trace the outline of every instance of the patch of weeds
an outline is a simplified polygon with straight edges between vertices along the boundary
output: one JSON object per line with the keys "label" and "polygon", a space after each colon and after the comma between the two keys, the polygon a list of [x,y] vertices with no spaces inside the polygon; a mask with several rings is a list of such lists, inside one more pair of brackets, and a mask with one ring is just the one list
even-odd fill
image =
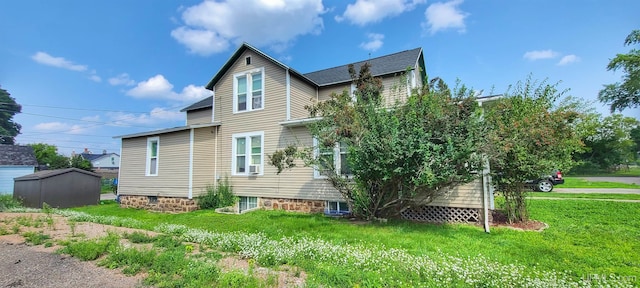
{"label": "patch of weeds", "polygon": [[47,241],[44,243],[44,247],[47,248],[52,247],[54,243],[51,241]]}
{"label": "patch of weeds", "polygon": [[16,223],[12,226],[12,230],[13,234],[18,234],[20,231],[20,225],[17,223]]}
{"label": "patch of weeds", "polygon": [[156,236],[153,242],[153,246],[168,249],[172,249],[177,248],[183,246],[182,241],[178,240],[177,238],[170,235],[160,235]]}
{"label": "patch of weeds", "polygon": [[109,253],[105,259],[98,264],[112,269],[124,267],[123,268],[122,272],[127,275],[134,275],[145,269],[151,268],[157,254],[152,250],[140,250],[133,248],[125,248],[119,247]]}
{"label": "patch of weeds", "polygon": [[45,202],[43,202],[42,209],[42,211],[46,214],[46,218],[45,220],[47,224],[50,229],[54,229],[55,228],[54,223],[53,214],[52,216],[53,210],[53,208]]}
{"label": "patch of weeds", "polygon": [[4,227],[0,227],[0,236],[5,235],[6,235],[10,234],[8,230]]}
{"label": "patch of weeds", "polygon": [[151,269],[159,273],[166,274],[171,274],[176,273],[182,270],[187,267],[188,262],[183,251],[177,250],[169,250],[158,255],[152,265]]}
{"label": "patch of weeds", "polygon": [[46,239],[47,240],[51,239],[52,238],[48,235],[44,234],[41,232],[35,233],[37,232],[26,232],[21,236],[25,237],[25,241],[34,245],[40,245],[44,243]]}
{"label": "patch of weeds", "polygon": [[14,199],[12,195],[0,195],[0,212],[15,208],[22,207],[22,204],[20,200]]}
{"label": "patch of weeds", "polygon": [[229,179],[226,176],[225,179],[219,182],[217,186],[212,185],[206,186],[207,193],[197,198],[197,202],[200,209],[214,209],[234,205],[238,201],[238,197],[233,194],[233,188],[230,183]]}
{"label": "patch of weeds", "polygon": [[119,244],[119,239],[118,235],[112,233],[108,233],[110,234],[100,239],[82,241],[74,242],[69,242],[60,252],[76,257],[84,261],[94,260],[105,254],[109,249],[114,250]]}
{"label": "patch of weeds", "polygon": [[67,222],[70,228],[71,233],[72,237],[75,237],[76,235],[76,230],[77,222],[73,220],[68,220]]}
{"label": "patch of weeds", "polygon": [[234,270],[229,272],[222,274],[219,279],[217,284],[221,287],[260,287],[260,283],[259,279],[251,275],[247,275],[241,271]]}
{"label": "patch of weeds", "polygon": [[31,217],[24,216],[20,216],[16,218],[16,223],[22,226],[29,227],[34,226],[34,219]]}
{"label": "patch of weeds", "polygon": [[156,238],[152,237],[145,233],[139,232],[135,232],[127,234],[124,235],[124,238],[128,239],[130,242],[135,243],[150,243],[154,241],[155,239]]}

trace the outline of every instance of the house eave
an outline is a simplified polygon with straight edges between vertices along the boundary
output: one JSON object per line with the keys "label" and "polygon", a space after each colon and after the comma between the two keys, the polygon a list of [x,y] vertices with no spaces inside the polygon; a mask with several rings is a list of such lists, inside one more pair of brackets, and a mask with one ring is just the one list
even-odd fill
{"label": "house eave", "polygon": [[306,126],[307,124],[315,122],[322,119],[322,117],[315,117],[313,118],[308,118],[291,120],[279,122],[279,126],[280,125],[284,127],[297,127]]}
{"label": "house eave", "polygon": [[112,137],[115,139],[124,139],[142,137],[157,135],[183,131],[193,129],[211,127],[220,126],[222,122],[211,122],[213,123],[196,124],[190,125],[171,128],[151,131],[142,132],[138,133],[123,135]]}

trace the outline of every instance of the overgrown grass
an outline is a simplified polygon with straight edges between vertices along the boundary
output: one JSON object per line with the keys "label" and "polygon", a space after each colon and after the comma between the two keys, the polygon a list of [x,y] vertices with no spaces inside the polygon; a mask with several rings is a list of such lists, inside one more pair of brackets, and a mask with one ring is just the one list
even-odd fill
{"label": "overgrown grass", "polygon": [[0,194],[0,212],[8,210],[14,208],[23,206],[22,205],[22,203],[16,199],[13,198],[13,195],[9,194]]}
{"label": "overgrown grass", "polygon": [[565,183],[555,187],[560,188],[615,188],[636,189],[640,189],[640,185],[636,184],[621,183],[617,182],[595,181],[589,181],[582,179],[578,177],[565,177]]}
{"label": "overgrown grass", "polygon": [[21,235],[25,238],[25,243],[30,243],[33,245],[39,245],[44,244],[48,240],[52,238],[48,235],[42,233],[44,232],[26,232]]}
{"label": "overgrown grass", "polygon": [[553,192],[549,193],[543,192],[530,192],[527,196],[534,197],[543,197],[564,198],[599,199],[608,199],[631,200],[640,200],[640,194],[630,194],[598,193],[561,193]]}
{"label": "overgrown grass", "polygon": [[[478,227],[466,225],[433,225],[394,221],[384,224],[358,224],[317,215],[310,215],[272,211],[260,211],[239,215],[216,214],[211,211],[200,211],[182,214],[162,214],[130,209],[120,209],[115,204],[74,209],[95,215],[128,217],[137,221],[117,220],[117,223],[133,223],[139,228],[151,229],[163,223],[179,225],[174,232],[181,236],[211,233],[254,243],[249,250],[267,246],[257,254],[248,254],[233,242],[227,249],[257,260],[262,265],[273,265],[287,263],[298,265],[311,273],[310,283],[343,286],[376,286],[382,278],[402,286],[424,280],[404,268],[391,270],[381,260],[401,266],[413,261],[420,263],[426,259],[433,259],[439,264],[431,268],[444,267],[471,272],[467,269],[514,269],[524,279],[540,271],[566,271],[573,281],[578,281],[588,275],[614,275],[625,277],[640,275],[639,217],[620,217],[620,215],[639,215],[640,204],[592,201],[577,201],[529,200],[531,218],[547,222],[551,227],[543,232],[521,232],[503,228],[493,228],[491,234],[486,234]],[[346,247],[357,253],[364,253],[361,260],[338,253],[337,247]],[[487,277],[506,277],[506,275],[490,273],[481,277],[482,282],[493,283]],[[467,286],[459,276],[455,276],[449,286]],[[405,257],[406,262],[378,253],[390,253],[398,257]],[[329,248],[298,247],[310,243]],[[316,254],[309,255],[304,253],[317,253],[330,257],[328,262]],[[517,285],[522,282],[497,282]],[[639,285],[640,281],[637,276],[634,284]],[[196,231],[187,235],[190,228]]]}
{"label": "overgrown grass", "polygon": [[118,245],[120,237],[116,234],[110,232],[108,235],[102,238],[92,240],[80,241],[76,242],[70,241],[63,243],[64,247],[58,251],[61,253],[68,254],[72,256],[80,259],[86,261],[94,260],[107,253],[107,251],[115,249]]}

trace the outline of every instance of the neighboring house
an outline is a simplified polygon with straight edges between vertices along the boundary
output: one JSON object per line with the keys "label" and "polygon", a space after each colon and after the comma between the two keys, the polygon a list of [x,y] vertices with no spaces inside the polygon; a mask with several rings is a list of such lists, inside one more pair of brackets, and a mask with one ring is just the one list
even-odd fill
{"label": "neighboring house", "polygon": [[89,161],[90,161],[94,170],[115,170],[119,169],[120,161],[120,156],[116,153],[109,153],[105,150],[100,154],[92,154],[89,150],[85,148],[83,153],[79,154],[80,156]]}
{"label": "neighboring house", "polygon": [[38,165],[33,149],[29,146],[8,145],[0,144],[0,194],[12,194],[14,189],[14,178],[34,173],[35,169]]}
{"label": "neighboring house", "polygon": [[[168,211],[189,211],[197,209],[194,198],[206,192],[206,187],[227,176],[239,198],[239,212],[255,208],[278,209],[311,212],[344,212],[347,208],[342,197],[323,177],[321,172],[311,167],[298,167],[277,175],[276,168],[267,164],[268,155],[291,144],[310,146],[315,144],[305,125],[312,120],[304,106],[315,102],[327,100],[332,92],[355,91],[346,65],[303,74],[247,44],[242,44],[205,87],[214,94],[183,109],[187,117],[186,126],[120,136],[122,144],[118,193],[122,206]],[[381,77],[385,86],[384,97],[388,103],[404,99],[412,88],[420,87],[426,77],[422,48],[417,48],[354,63],[356,71],[366,62],[370,63],[373,76]],[[481,180],[455,189],[447,196],[433,202],[432,206],[455,207],[472,211],[472,216],[478,218],[479,208],[483,208],[483,195],[487,195]],[[345,159],[345,149],[336,148],[333,152],[337,167],[341,167],[341,160]]]}

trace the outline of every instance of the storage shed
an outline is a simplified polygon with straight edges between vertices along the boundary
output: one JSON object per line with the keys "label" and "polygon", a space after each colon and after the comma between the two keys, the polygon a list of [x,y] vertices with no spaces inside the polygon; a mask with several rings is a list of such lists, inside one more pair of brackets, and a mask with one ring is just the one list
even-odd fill
{"label": "storage shed", "polygon": [[43,203],[58,208],[66,208],[97,204],[100,200],[101,180],[101,176],[95,173],[75,168],[67,168],[69,169],[48,170],[42,171],[16,178],[15,177],[13,197],[16,199],[20,199],[25,207],[42,208]]}
{"label": "storage shed", "polygon": [[14,178],[34,173],[35,168],[38,164],[32,147],[24,146],[0,144],[0,195],[3,194],[11,195],[14,189]]}

